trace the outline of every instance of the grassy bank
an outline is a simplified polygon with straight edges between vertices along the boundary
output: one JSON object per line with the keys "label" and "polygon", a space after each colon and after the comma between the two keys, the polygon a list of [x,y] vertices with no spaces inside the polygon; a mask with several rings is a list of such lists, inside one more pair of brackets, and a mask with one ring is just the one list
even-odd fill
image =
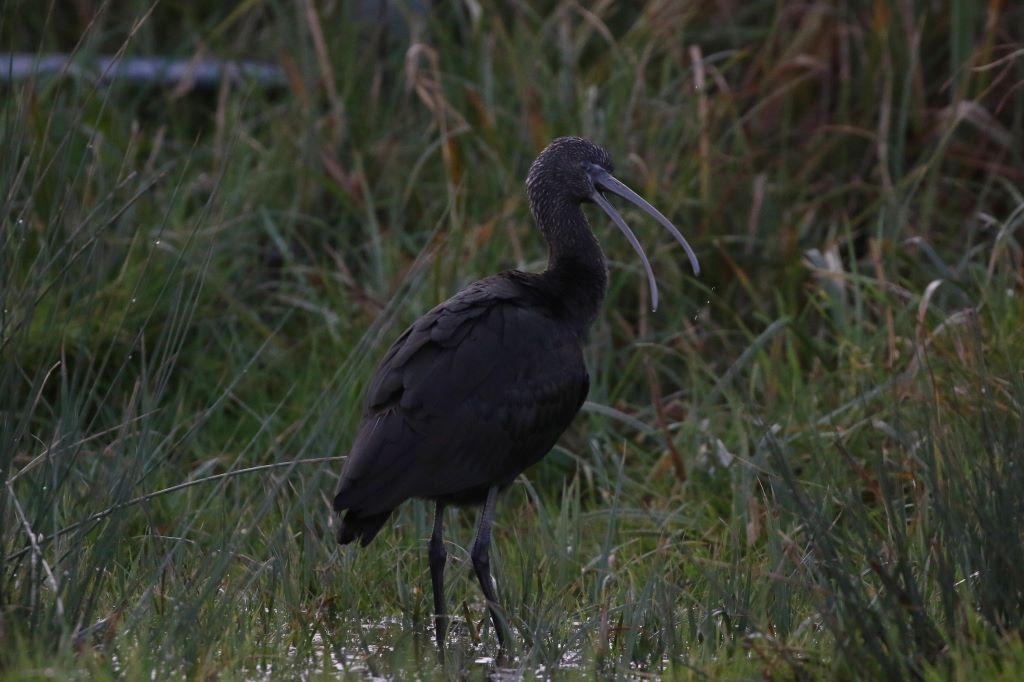
{"label": "grassy bank", "polygon": [[1024,10],[1003,2],[691,3],[440,3],[434,12],[390,31],[359,24],[332,3],[228,3],[214,13],[135,1],[74,4],[76,13],[20,1],[0,7],[0,43],[20,51],[258,59],[282,65],[283,81],[202,88],[113,85],[79,72],[0,85],[0,667],[4,678],[326,678],[343,674],[418,677],[487,672],[495,641],[467,557],[476,514],[451,512],[448,598],[458,618],[443,666],[433,651],[426,547],[431,510],[412,502],[366,551],[335,547],[328,509],[335,478],[359,417],[364,383],[388,345],[412,319],[476,278],[507,268],[543,269],[545,246],[529,219],[522,183],[529,162],[551,137],[573,133],[593,138],[613,153],[617,175],[672,218],[699,251],[704,272],[695,279],[674,240],[636,211],[624,214],[651,255],[663,298],[655,315],[631,249],[601,214],[590,215],[610,261],[612,288],[587,350],[592,386],[587,406],[552,454],[513,485],[499,504],[493,566],[517,645],[509,665],[531,675],[737,679],[1016,679],[1024,673],[1024,510],[1021,229],[1024,224]]}

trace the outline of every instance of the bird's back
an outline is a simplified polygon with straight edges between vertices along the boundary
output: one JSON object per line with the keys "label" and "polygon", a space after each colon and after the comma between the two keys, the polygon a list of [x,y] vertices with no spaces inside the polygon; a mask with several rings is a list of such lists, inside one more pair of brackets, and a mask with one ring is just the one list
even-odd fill
{"label": "bird's back", "polygon": [[335,511],[346,512],[338,534],[339,542],[370,541],[395,507],[408,498],[419,497],[454,504],[481,504],[489,487],[509,485],[520,472],[544,456],[569,424],[587,395],[588,383],[579,333],[566,320],[568,314],[543,286],[542,276],[512,271],[478,281],[421,317],[392,346],[372,379],[362,423],[344,466],[334,505]]}

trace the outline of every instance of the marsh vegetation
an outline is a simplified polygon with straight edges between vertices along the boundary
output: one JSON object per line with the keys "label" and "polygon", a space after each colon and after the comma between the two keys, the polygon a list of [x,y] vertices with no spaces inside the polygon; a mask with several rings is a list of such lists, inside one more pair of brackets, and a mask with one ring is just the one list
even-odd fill
{"label": "marsh vegetation", "polygon": [[111,84],[79,72],[0,84],[0,675],[6,678],[332,678],[346,673],[426,679],[486,669],[495,641],[469,563],[473,514],[448,517],[450,649],[442,667],[432,651],[428,506],[408,503],[367,551],[337,548],[328,511],[341,459],[358,423],[365,383],[386,348],[408,323],[470,281],[506,268],[542,269],[545,245],[530,222],[522,182],[531,159],[554,136],[578,133],[601,143],[616,159],[616,173],[682,228],[702,259],[700,278],[657,224],[630,220],[658,275],[662,302],[654,315],[630,247],[598,212],[590,216],[610,262],[611,290],[588,347],[590,401],[551,454],[512,485],[498,505],[492,563],[516,643],[511,666],[529,675],[738,679],[1016,679],[1024,674],[1024,425],[1024,268],[1024,7],[999,1],[797,2],[444,2],[405,33],[351,21],[340,2],[234,2],[217,7],[132,0],[118,3],[6,3],[0,10],[0,44],[25,52],[253,59],[280,64],[284,80],[196,89]]}

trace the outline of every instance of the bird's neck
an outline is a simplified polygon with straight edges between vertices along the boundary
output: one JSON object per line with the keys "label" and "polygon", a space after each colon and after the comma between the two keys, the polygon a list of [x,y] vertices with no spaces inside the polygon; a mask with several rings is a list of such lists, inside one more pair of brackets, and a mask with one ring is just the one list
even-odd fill
{"label": "bird's neck", "polygon": [[585,336],[598,314],[606,293],[608,282],[607,265],[604,254],[580,207],[576,204],[564,207],[557,214],[557,218],[547,221],[545,231],[549,244],[548,268],[541,276],[549,282],[552,293],[558,296],[566,313],[577,328],[581,336]]}

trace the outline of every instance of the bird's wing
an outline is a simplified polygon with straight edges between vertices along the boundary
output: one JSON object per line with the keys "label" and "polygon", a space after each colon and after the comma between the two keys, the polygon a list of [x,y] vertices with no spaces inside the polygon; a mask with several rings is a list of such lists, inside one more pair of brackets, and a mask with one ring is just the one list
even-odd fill
{"label": "bird's wing", "polygon": [[480,281],[421,317],[394,343],[371,381],[363,422],[342,473],[335,509],[353,509],[363,516],[389,510],[411,496],[472,502],[490,486],[509,484],[521,471],[545,455],[575,415],[587,394],[588,379],[582,356],[580,339],[542,307],[535,306],[519,284],[500,277]]}

